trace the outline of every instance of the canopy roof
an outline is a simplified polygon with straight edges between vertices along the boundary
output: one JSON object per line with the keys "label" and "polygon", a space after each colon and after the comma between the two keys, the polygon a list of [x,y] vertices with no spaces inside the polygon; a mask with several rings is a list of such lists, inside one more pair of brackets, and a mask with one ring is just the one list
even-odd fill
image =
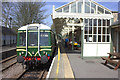
{"label": "canopy roof", "polygon": [[44,30],[50,30],[52,29],[48,26],[43,24],[36,23],[34,24],[30,24],[23,26],[17,30],[24,30],[29,29],[27,30],[32,29],[37,30],[39,26],[39,29]]}
{"label": "canopy roof", "polygon": [[[94,1],[90,0],[77,0],[73,1],[60,7],[55,10],[55,11],[60,12],[70,13],[68,12],[73,13],[83,13],[83,8],[84,10],[83,5],[84,4],[85,4],[84,8],[85,6],[85,13],[91,13],[104,14],[111,14],[112,13],[111,10],[110,10],[107,8],[101,5]],[[96,7],[97,6],[99,7]]]}

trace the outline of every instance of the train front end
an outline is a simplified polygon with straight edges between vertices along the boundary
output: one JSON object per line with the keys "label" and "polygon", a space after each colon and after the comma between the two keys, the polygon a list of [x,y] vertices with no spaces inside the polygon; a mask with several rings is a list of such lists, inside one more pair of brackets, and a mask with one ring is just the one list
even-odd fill
{"label": "train front end", "polygon": [[18,30],[17,46],[17,61],[20,63],[22,63],[28,66],[36,66],[40,64],[46,64],[49,60],[52,55],[51,39],[51,32],[50,27],[47,26],[42,24],[30,24],[25,26],[24,26],[19,29]]}

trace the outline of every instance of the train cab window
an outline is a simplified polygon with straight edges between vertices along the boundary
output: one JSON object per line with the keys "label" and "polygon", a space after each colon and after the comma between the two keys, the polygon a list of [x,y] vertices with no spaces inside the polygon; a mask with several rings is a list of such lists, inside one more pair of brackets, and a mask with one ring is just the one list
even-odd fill
{"label": "train cab window", "polygon": [[26,34],[27,33],[23,32],[21,34],[20,32],[19,42],[19,46],[26,46]]}
{"label": "train cab window", "polygon": [[28,35],[28,46],[38,46],[38,32],[29,32]]}
{"label": "train cab window", "polygon": [[49,42],[48,36],[48,32],[40,32],[40,46],[48,46]]}

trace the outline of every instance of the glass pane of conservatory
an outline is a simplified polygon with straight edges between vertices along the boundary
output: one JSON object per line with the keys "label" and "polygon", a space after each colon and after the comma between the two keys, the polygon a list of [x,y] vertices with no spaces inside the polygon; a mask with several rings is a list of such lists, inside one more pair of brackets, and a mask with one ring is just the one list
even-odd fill
{"label": "glass pane of conservatory", "polygon": [[103,26],[106,26],[106,21],[107,20],[103,19]]}
{"label": "glass pane of conservatory", "polygon": [[96,5],[92,3],[91,4],[91,13],[96,13]]}
{"label": "glass pane of conservatory", "polygon": [[107,20],[107,26],[110,26],[110,20]]}
{"label": "glass pane of conservatory", "polygon": [[102,38],[102,42],[105,42],[105,35],[103,35]]}
{"label": "glass pane of conservatory", "polygon": [[97,35],[93,35],[93,42],[96,42],[97,40]]}
{"label": "glass pane of conservatory", "polygon": [[101,27],[98,27],[98,34],[101,34]]}
{"label": "glass pane of conservatory", "polygon": [[110,42],[110,38],[108,34],[107,37],[107,42]]}
{"label": "glass pane of conservatory", "polygon": [[76,11],[76,3],[72,3],[71,6],[71,13],[75,13]]}
{"label": "glass pane of conservatory", "polygon": [[89,42],[89,36],[87,35],[85,35],[85,41],[88,42]]}
{"label": "glass pane of conservatory", "polygon": [[89,27],[89,34],[92,34],[92,27]]}
{"label": "glass pane of conservatory", "polygon": [[104,13],[104,9],[98,6],[98,14],[103,14]]}
{"label": "glass pane of conservatory", "polygon": [[98,42],[101,42],[101,35],[98,35]]}
{"label": "glass pane of conservatory", "polygon": [[103,34],[105,34],[105,30],[106,30],[104,26],[103,28],[103,32],[102,30]]}
{"label": "glass pane of conservatory", "polygon": [[97,19],[94,19],[94,26],[97,26]]}
{"label": "glass pane of conservatory", "polygon": [[90,13],[90,2],[85,2],[85,13]]}
{"label": "glass pane of conservatory", "polygon": [[98,26],[101,26],[101,19],[98,19]]}
{"label": "glass pane of conservatory", "polygon": [[63,9],[63,12],[69,12],[69,6],[65,6]]}
{"label": "glass pane of conservatory", "polygon": [[85,26],[88,26],[88,19],[85,19]]}
{"label": "glass pane of conservatory", "polygon": [[92,34],[96,34],[97,32],[97,27],[93,27],[93,31],[94,33]]}
{"label": "glass pane of conservatory", "polygon": [[89,19],[89,26],[92,26],[92,19]]}
{"label": "glass pane of conservatory", "polygon": [[62,9],[58,9],[58,10],[55,11],[57,12],[62,12]]}
{"label": "glass pane of conservatory", "polygon": [[82,11],[82,2],[78,2],[78,13],[81,13]]}
{"label": "glass pane of conservatory", "polygon": [[111,14],[109,11],[105,10],[105,14]]}
{"label": "glass pane of conservatory", "polygon": [[85,34],[88,34],[88,27],[85,27]]}

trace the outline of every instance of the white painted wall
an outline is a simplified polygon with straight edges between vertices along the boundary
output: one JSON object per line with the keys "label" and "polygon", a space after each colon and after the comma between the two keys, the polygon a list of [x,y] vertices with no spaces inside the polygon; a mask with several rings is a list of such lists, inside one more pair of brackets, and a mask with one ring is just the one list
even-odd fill
{"label": "white painted wall", "polygon": [[91,57],[94,56],[92,57],[104,56],[108,56],[107,52],[108,54],[110,51],[110,43],[84,43],[84,49],[83,53],[84,51],[83,56],[86,57]]}

